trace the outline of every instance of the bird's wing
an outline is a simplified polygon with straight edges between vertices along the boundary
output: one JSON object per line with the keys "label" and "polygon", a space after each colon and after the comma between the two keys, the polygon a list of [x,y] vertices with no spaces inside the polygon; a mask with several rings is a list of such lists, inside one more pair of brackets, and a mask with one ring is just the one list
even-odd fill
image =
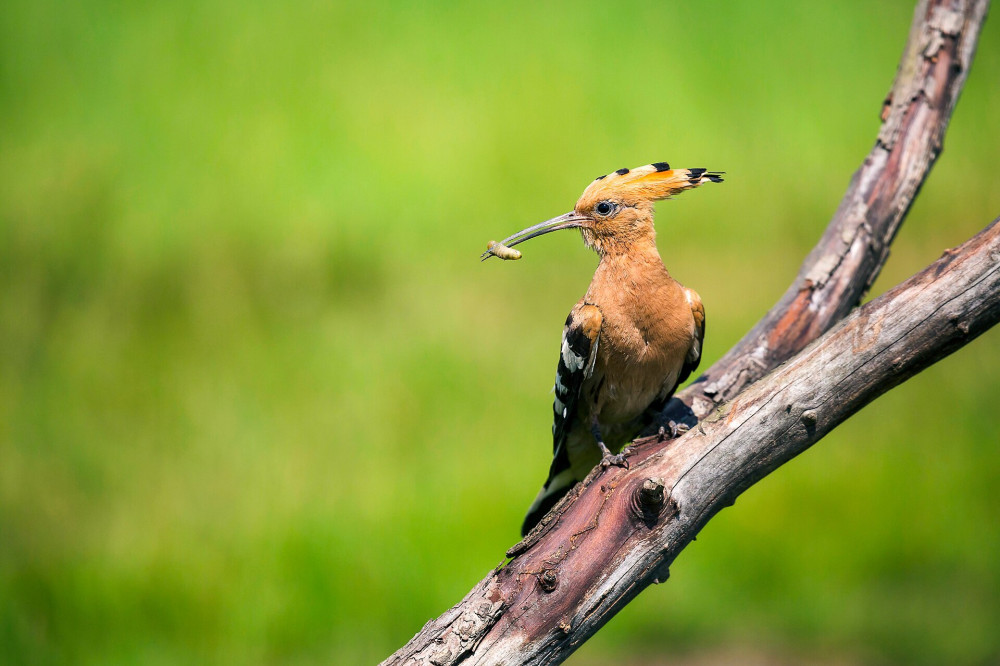
{"label": "bird's wing", "polygon": [[559,361],[555,380],[553,410],[554,414],[553,429],[553,455],[558,457],[567,433],[575,417],[583,381],[590,376],[593,371],[599,344],[603,317],[599,308],[595,305],[577,304],[567,318],[562,337]]}
{"label": "bird's wing", "polygon": [[702,349],[705,333],[705,310],[700,296],[693,289],[683,288],[691,309],[695,327],[693,339],[684,361],[677,385],[683,383],[698,366],[701,359]]}
{"label": "bird's wing", "polygon": [[548,478],[529,510],[521,532],[526,533],[576,481],[572,474],[566,443],[567,437],[575,422],[583,383],[593,373],[599,344],[603,317],[599,307],[580,302],[573,309],[567,318],[562,337],[559,361],[554,386],[553,457]]}

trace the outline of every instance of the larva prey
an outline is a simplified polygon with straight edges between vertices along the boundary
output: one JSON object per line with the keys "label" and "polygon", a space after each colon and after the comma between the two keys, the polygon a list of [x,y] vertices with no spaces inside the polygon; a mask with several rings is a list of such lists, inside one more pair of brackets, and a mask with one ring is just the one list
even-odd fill
{"label": "larva prey", "polygon": [[521,252],[515,249],[506,246],[498,242],[491,240],[488,244],[487,253],[504,260],[519,260],[522,256]]}

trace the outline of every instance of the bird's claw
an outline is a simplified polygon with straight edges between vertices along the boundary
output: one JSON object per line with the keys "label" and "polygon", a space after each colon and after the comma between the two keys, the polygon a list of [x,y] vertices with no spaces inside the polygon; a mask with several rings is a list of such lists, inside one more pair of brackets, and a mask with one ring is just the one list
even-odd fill
{"label": "bird's claw", "polygon": [[673,439],[677,438],[690,430],[690,426],[670,420],[665,426],[660,426],[658,433],[658,441],[661,442],[668,438]]}
{"label": "bird's claw", "polygon": [[610,466],[614,466],[621,467],[625,469],[629,469],[629,464],[624,451],[622,453],[605,455],[602,457],[601,464],[602,468],[606,468]]}

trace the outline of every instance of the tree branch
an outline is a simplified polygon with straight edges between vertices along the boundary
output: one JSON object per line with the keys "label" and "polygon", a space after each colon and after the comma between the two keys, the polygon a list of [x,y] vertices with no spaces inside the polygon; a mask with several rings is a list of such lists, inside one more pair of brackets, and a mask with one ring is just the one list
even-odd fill
{"label": "tree branch", "polygon": [[469,664],[548,664],[562,661],[650,583],[666,580],[669,565],[715,513],[732,503],[745,489],[813,444],[841,422],[881,394],[965,344],[1000,321],[1000,219],[957,250],[945,252],[942,258],[914,277],[858,310],[807,350],[712,413],[693,430],[664,449],[653,437],[637,443],[630,470],[598,468],[582,485],[578,497],[531,549],[492,573],[463,604],[464,615],[444,632],[445,643],[430,643],[431,648],[446,646],[449,633],[469,625],[469,612],[481,619],[482,643],[470,658]]}
{"label": "tree branch", "polygon": [[823,236],[804,261],[797,276],[780,300],[737,344],[667,406],[661,423],[671,419],[691,424],[812,342],[855,307],[873,284],[888,257],[890,245],[914,199],[940,153],[950,118],[969,71],[989,2],[985,0],[954,2],[946,0],[922,0],[918,5],[895,80],[882,108],[883,121],[874,147],[851,179],[850,185]]}
{"label": "tree branch", "polygon": [[530,550],[511,550],[512,561],[495,569],[456,607],[430,624],[385,664],[457,664],[468,658],[468,664],[548,664],[561,662],[650,583],[665,581],[671,562],[716,512],[732,503],[745,489],[804,450],[874,398],[962,346],[1000,321],[1000,218],[975,237],[883,296],[864,305],[796,358],[716,410],[682,438],[663,445],[654,437],[636,442],[630,469],[598,467],[572,494],[573,498],[547,518]]}
{"label": "tree branch", "polygon": [[[883,123],[876,145],[854,177],[838,211],[786,294],[736,346],[666,408],[665,417],[701,424],[680,440],[663,442],[653,438],[637,441],[629,470],[598,468],[562,500],[526,539],[507,552],[512,561],[493,570],[461,602],[426,626],[384,664],[550,664],[562,661],[650,583],[664,581],[674,558],[719,509],[733,502],[742,491],[803,450],[877,396],[982,333],[1000,319],[1000,224],[996,223],[913,278],[866,305],[830,331],[864,296],[887,258],[888,247],[941,148],[943,134],[968,71],[989,0],[921,0],[895,82],[883,109]],[[789,364],[760,381],[767,372],[795,355]],[[814,347],[805,347],[830,330]]]}

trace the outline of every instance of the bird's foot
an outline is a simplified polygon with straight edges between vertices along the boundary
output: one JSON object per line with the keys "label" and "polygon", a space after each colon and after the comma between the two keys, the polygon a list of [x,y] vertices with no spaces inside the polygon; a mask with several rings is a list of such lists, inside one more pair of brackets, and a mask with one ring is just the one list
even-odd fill
{"label": "bird's foot", "polygon": [[624,453],[614,454],[608,454],[603,456],[600,464],[604,468],[611,466],[621,467],[625,469],[629,469],[629,463]]}
{"label": "bird's foot", "polygon": [[670,420],[665,426],[661,426],[658,431],[658,441],[661,442],[668,438],[673,439],[677,438],[690,430],[690,426]]}
{"label": "bird's foot", "polygon": [[603,442],[597,441],[602,453],[602,458],[600,462],[602,468],[606,468],[610,466],[618,466],[628,470],[629,466],[626,456],[630,451],[627,447],[620,454],[612,454]]}

